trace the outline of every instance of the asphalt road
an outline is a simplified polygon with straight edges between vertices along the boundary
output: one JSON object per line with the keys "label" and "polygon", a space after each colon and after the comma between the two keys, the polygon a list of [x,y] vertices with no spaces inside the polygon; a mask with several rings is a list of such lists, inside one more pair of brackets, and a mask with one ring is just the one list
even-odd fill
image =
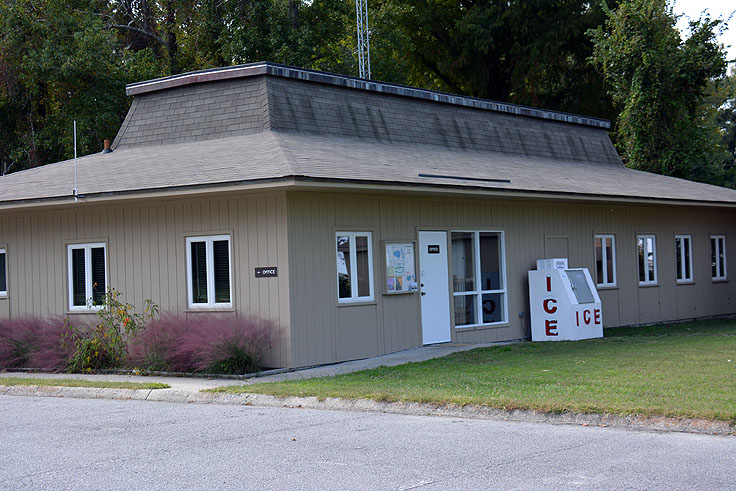
{"label": "asphalt road", "polygon": [[368,413],[127,401],[0,396],[0,489],[341,489],[725,489],[736,490],[736,438],[678,433],[653,433],[604,428]]}

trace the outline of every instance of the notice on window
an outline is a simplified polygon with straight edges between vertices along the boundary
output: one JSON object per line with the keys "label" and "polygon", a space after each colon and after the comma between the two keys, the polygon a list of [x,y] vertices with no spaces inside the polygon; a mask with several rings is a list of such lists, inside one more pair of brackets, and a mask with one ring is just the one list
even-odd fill
{"label": "notice on window", "polygon": [[407,293],[417,291],[417,281],[415,267],[415,252],[414,243],[410,242],[406,243],[386,243],[386,293]]}

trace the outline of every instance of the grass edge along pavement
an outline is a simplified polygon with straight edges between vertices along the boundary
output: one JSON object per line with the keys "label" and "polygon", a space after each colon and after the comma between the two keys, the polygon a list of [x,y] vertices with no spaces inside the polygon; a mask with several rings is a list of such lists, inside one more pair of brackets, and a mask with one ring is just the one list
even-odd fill
{"label": "grass edge along pavement", "polygon": [[385,402],[410,402],[458,406],[477,406],[508,410],[533,410],[538,412],[628,415],[647,417],[698,418],[736,423],[736,319],[717,320],[639,327],[606,329],[604,338],[572,342],[523,343],[475,349],[431,360],[328,377],[208,389],[212,392],[269,394],[277,397],[310,396],[319,398],[366,399]]}
{"label": "grass edge along pavement", "polygon": [[63,387],[103,388],[118,389],[141,389],[145,390],[166,389],[170,388],[169,384],[156,383],[122,382],[74,379],[52,379],[32,378],[10,377],[0,377],[0,386],[40,386]]}

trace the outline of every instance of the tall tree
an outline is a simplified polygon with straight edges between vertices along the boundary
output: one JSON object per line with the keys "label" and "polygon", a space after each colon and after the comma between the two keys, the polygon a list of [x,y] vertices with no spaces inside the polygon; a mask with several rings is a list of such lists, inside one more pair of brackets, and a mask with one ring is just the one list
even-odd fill
{"label": "tall tree", "polygon": [[590,32],[595,45],[591,61],[601,72],[611,88],[610,94],[622,107],[616,130],[619,150],[627,164],[634,168],[663,174],[715,182],[719,180],[723,153],[719,146],[720,134],[706,99],[709,83],[724,74],[726,66],[725,53],[717,41],[715,31],[720,22],[706,17],[690,23],[690,36],[683,41],[675,25],[677,19],[665,0],[623,0],[615,10],[607,10],[606,25]]}
{"label": "tall tree", "polygon": [[338,60],[334,59],[336,52],[331,48],[346,35],[346,19],[350,11],[348,5],[340,0],[234,0],[225,3],[225,27],[221,43],[225,58],[234,63],[242,63],[260,61],[270,61],[310,68],[320,64],[339,66]]}
{"label": "tall tree", "polygon": [[70,2],[51,0],[19,1],[0,2],[0,122],[2,126],[0,141],[0,170],[7,172],[67,159],[73,155],[72,121],[76,119],[78,130],[78,149],[82,155],[101,150],[102,139],[114,137],[129,104],[124,88],[126,83],[158,73],[155,64],[143,52],[137,56],[117,50],[112,32],[106,29],[100,17],[93,14],[106,4],[92,0],[77,0]]}
{"label": "tall tree", "polygon": [[577,0],[385,0],[394,15],[385,19],[402,32],[396,51],[407,60],[408,83],[475,96],[605,117],[615,115],[609,99],[600,96],[603,86],[602,77],[586,62],[592,51],[592,42],[585,34],[587,30],[602,25],[606,16],[597,2]]}

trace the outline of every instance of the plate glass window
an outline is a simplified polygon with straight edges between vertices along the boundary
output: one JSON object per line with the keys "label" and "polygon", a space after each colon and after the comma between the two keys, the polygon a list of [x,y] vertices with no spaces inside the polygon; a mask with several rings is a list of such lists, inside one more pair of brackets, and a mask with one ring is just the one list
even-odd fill
{"label": "plate glass window", "polygon": [[677,283],[688,283],[693,281],[692,260],[692,235],[676,235],[675,240],[676,269],[677,279]]}
{"label": "plate glass window", "polygon": [[724,235],[714,235],[710,237],[711,243],[711,254],[712,276],[712,280],[723,280],[727,279],[726,246],[726,239]]}
{"label": "plate glass window", "polygon": [[0,297],[6,297],[8,288],[7,287],[7,255],[5,249],[0,249]]}
{"label": "plate glass window", "polygon": [[595,235],[596,280],[597,286],[616,286],[615,245],[615,239],[614,235],[608,234],[602,235]]}
{"label": "plate glass window", "polygon": [[639,235],[637,238],[637,252],[639,276],[639,285],[652,284],[656,284],[657,280],[656,245],[656,239],[654,235]]}
{"label": "plate glass window", "polygon": [[507,322],[507,307],[504,241],[503,231],[457,231],[451,233],[452,249],[452,257],[454,318],[456,327],[466,327]]}
{"label": "plate glass window", "polygon": [[212,307],[223,308],[232,306],[231,249],[230,235],[219,235],[217,236],[191,237],[187,238],[187,263],[188,297],[189,306],[193,308],[201,308]]}
{"label": "plate glass window", "polygon": [[100,309],[104,303],[107,286],[106,248],[105,243],[97,243],[93,244],[72,244],[68,246],[69,297],[69,310],[79,310]]}
{"label": "plate glass window", "polygon": [[371,232],[336,232],[337,281],[338,295],[338,303],[373,301],[374,295]]}

